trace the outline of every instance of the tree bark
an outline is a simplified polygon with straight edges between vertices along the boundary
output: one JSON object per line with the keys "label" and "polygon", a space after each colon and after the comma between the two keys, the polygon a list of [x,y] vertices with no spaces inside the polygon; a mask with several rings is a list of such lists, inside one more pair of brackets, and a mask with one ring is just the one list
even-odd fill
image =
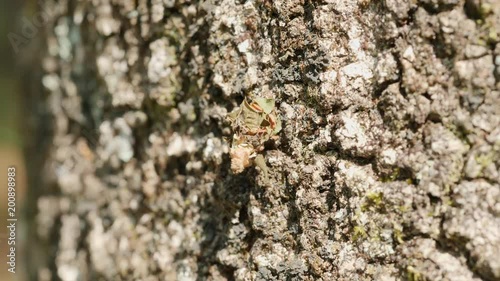
{"label": "tree bark", "polygon": [[[35,128],[50,127],[36,141],[46,143],[43,169],[32,168],[32,187],[36,172],[42,171],[37,197],[36,231],[32,231],[32,278],[42,280],[462,280],[500,280],[500,98],[499,85],[500,46],[500,2],[494,0],[344,1],[337,0],[245,1],[224,0],[48,1],[40,7],[50,15],[44,27],[45,52],[41,58],[43,99],[44,116]],[[237,174],[232,173],[229,152],[233,132],[225,117],[247,97],[273,98],[283,126],[276,141],[267,141],[263,152],[268,171],[252,166]]]}

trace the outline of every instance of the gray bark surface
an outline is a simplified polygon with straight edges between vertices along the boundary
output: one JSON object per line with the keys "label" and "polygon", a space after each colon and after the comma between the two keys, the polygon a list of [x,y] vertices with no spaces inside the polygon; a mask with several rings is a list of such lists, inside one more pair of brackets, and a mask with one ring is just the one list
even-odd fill
{"label": "gray bark surface", "polygon": [[[51,124],[36,142],[47,143],[37,199],[36,229],[32,230],[31,277],[40,280],[379,280],[500,280],[500,43],[500,2],[493,0],[394,0],[254,1],[216,0],[131,0],[47,1],[42,5],[51,15],[44,32],[43,76],[39,84],[45,93],[38,107],[40,125]],[[268,171],[253,166],[238,174],[232,174],[229,153],[232,131],[225,117],[249,95],[276,99],[276,107],[283,127],[276,141],[267,142],[263,153]]]}

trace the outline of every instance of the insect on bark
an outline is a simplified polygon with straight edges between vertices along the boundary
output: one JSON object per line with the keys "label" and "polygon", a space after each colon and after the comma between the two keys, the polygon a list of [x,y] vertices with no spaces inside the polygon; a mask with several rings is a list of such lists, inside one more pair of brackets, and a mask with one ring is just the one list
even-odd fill
{"label": "insect on bark", "polygon": [[240,173],[246,168],[252,165],[254,159],[258,153],[263,151],[264,147],[264,143],[270,139],[276,139],[278,134],[281,129],[281,122],[275,108],[275,100],[270,98],[245,98],[240,106],[228,114],[227,118],[231,123],[234,134],[233,134],[230,153],[231,159],[231,169],[235,174]]}

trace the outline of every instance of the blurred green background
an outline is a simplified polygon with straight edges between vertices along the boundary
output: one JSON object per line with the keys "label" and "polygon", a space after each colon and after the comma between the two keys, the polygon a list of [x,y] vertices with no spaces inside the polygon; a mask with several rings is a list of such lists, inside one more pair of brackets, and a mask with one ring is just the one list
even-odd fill
{"label": "blurred green background", "polygon": [[3,4],[0,10],[0,18],[1,22],[0,29],[0,34],[2,39],[0,47],[1,62],[0,67],[0,89],[1,99],[0,110],[2,125],[0,128],[0,144],[3,146],[7,145],[14,146],[19,146],[21,141],[19,132],[20,104],[21,97],[19,92],[20,72],[16,64],[16,55],[12,47],[8,38],[8,33],[16,33],[18,29],[18,20],[21,15],[21,5],[23,1],[9,1],[3,0]]}
{"label": "blurred green background", "polygon": [[[2,38],[0,46],[0,150],[0,176],[1,180],[0,193],[0,218],[1,222],[0,239],[0,280],[4,281],[17,280],[26,280],[25,246],[23,246],[26,241],[26,220],[22,217],[26,210],[22,208],[23,200],[26,196],[26,172],[23,159],[23,140],[27,138],[23,134],[23,126],[24,118],[29,112],[23,108],[23,104],[27,97],[23,92],[23,83],[27,83],[26,74],[26,68],[20,67],[27,62],[32,55],[26,53],[24,48],[15,53],[7,34],[12,33],[20,34],[20,22],[23,17],[28,18],[36,12],[36,1],[15,1],[1,0],[0,13],[0,37]],[[8,250],[7,237],[7,170],[8,166],[16,166],[16,214],[18,221],[16,229],[16,274],[7,272],[7,256]]]}

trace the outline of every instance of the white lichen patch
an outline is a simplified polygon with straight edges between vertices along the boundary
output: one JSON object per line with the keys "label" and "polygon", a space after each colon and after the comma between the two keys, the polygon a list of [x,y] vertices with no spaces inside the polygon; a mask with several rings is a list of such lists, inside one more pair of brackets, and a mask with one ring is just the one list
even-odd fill
{"label": "white lichen patch", "polygon": [[97,58],[97,66],[99,73],[106,85],[108,91],[112,97],[112,102],[114,106],[129,105],[135,107],[139,107],[144,97],[144,93],[141,91],[130,82],[127,74],[129,70],[126,58],[126,54],[125,50],[121,48],[115,38],[106,39],[105,47],[102,55]]}
{"label": "white lichen patch", "polygon": [[[333,133],[336,139],[340,144],[343,150],[351,152],[355,155],[366,156],[370,155],[378,149],[382,132],[380,128],[381,120],[378,120],[376,113],[371,116],[369,114],[363,113],[354,113],[348,110],[342,112],[336,117],[338,124]],[[366,118],[368,115],[371,119]]]}

